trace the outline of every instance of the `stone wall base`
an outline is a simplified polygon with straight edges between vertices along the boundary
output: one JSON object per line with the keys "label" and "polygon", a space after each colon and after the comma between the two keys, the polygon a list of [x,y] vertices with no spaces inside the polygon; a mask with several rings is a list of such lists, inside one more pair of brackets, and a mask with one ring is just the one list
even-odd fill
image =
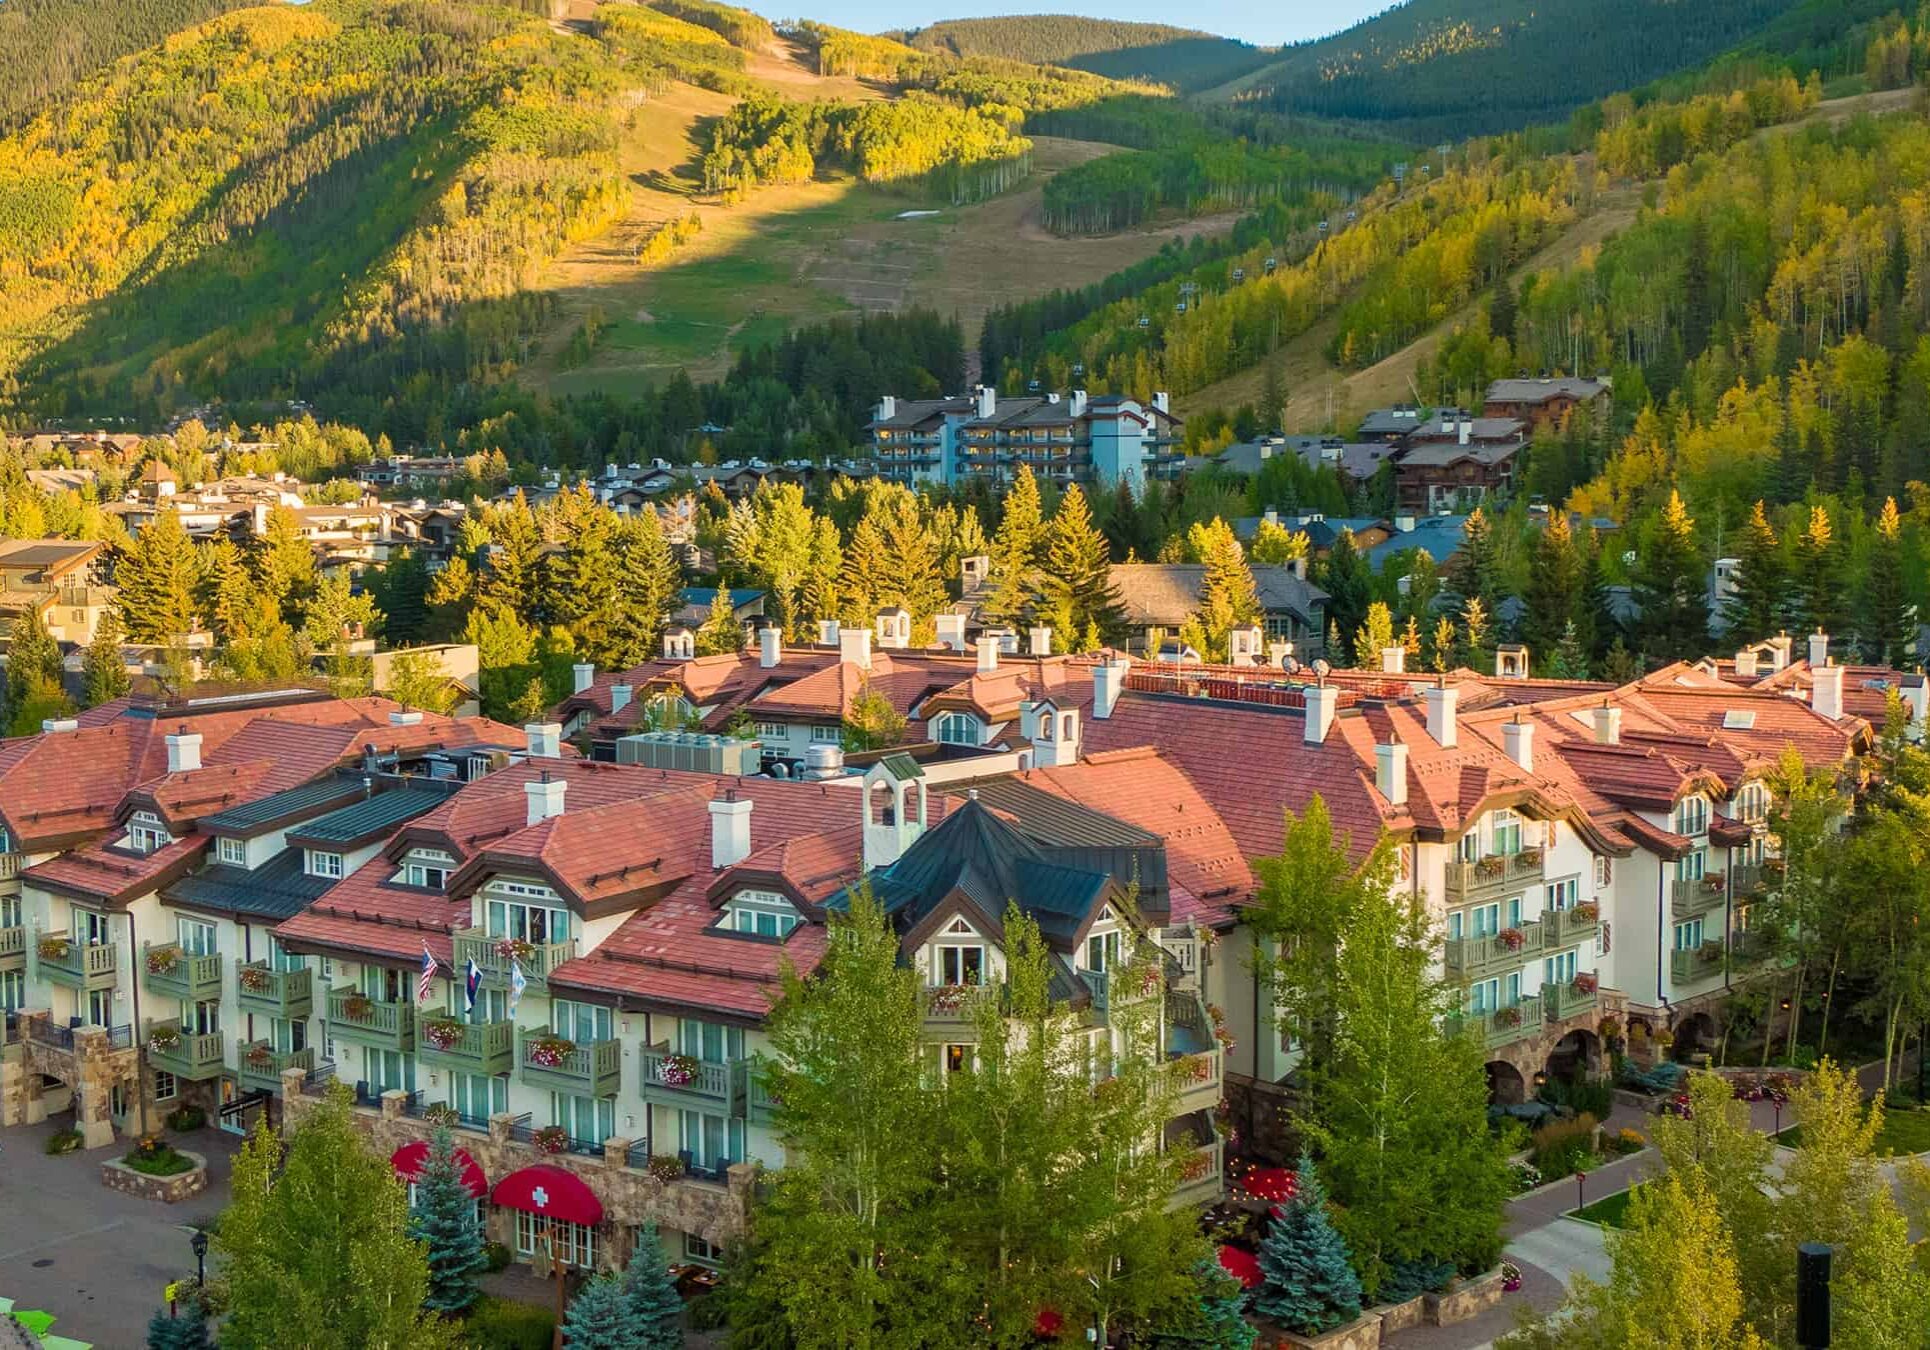
{"label": "stone wall base", "polygon": [[1427,1293],[1422,1296],[1426,1325],[1445,1326],[1473,1319],[1499,1303],[1504,1292],[1502,1272],[1498,1269],[1465,1281],[1455,1281],[1445,1293]]}
{"label": "stone wall base", "polygon": [[1425,1324],[1425,1293],[1398,1304],[1379,1306],[1371,1310],[1372,1315],[1377,1315],[1381,1322],[1381,1334],[1383,1338]]}
{"label": "stone wall base", "polygon": [[1289,1331],[1274,1329],[1262,1333],[1261,1344],[1270,1348],[1283,1347],[1306,1348],[1310,1350],[1377,1350],[1381,1343],[1382,1325],[1380,1317],[1370,1311],[1352,1322],[1316,1336],[1305,1336]]}
{"label": "stone wall base", "polygon": [[100,1165],[102,1184],[118,1192],[170,1204],[183,1200],[204,1190],[208,1183],[206,1160],[202,1155],[185,1150],[177,1150],[196,1165],[189,1171],[169,1176],[152,1176],[140,1172],[118,1160],[105,1160]]}

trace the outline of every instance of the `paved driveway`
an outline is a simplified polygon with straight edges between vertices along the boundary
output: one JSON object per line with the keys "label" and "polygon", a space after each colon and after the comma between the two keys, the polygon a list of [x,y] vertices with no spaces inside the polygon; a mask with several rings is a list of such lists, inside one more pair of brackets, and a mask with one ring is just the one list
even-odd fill
{"label": "paved driveway", "polygon": [[42,1150],[53,1124],[0,1129],[0,1298],[11,1298],[18,1308],[44,1310],[55,1315],[54,1332],[112,1350],[144,1345],[147,1322],[160,1305],[165,1283],[194,1272],[187,1225],[211,1220],[228,1202],[230,1159],[241,1141],[208,1128],[172,1140],[209,1158],[210,1184],[206,1191],[173,1207],[109,1191],[99,1180],[99,1161],[119,1155],[115,1148],[48,1156]]}

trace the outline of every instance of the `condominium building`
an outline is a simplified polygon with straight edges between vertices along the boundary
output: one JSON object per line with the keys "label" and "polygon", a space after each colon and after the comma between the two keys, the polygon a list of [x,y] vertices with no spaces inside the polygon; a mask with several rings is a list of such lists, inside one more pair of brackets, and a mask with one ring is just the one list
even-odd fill
{"label": "condominium building", "polygon": [[1044,481],[1109,486],[1123,479],[1137,487],[1176,475],[1183,459],[1180,444],[1182,422],[1171,413],[1167,394],[1155,393],[1149,404],[1121,395],[1090,396],[1083,390],[1002,398],[991,386],[982,386],[970,397],[904,400],[888,395],[881,399],[867,428],[872,438],[872,461],[880,477],[910,484],[955,484],[974,477],[1004,484],[1025,468]]}

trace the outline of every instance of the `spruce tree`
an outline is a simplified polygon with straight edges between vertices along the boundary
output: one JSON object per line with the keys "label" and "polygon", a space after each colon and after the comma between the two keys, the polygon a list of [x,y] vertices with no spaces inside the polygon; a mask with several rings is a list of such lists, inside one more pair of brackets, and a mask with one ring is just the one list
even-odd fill
{"label": "spruce tree", "polygon": [[939,558],[939,550],[915,499],[901,495],[885,513],[883,532],[886,555],[890,560],[889,580],[879,593],[880,605],[899,604],[912,616],[914,644],[925,645],[934,637],[933,618],[948,598]]}
{"label": "spruce tree", "polygon": [[559,496],[555,513],[559,549],[547,559],[543,572],[543,609],[550,622],[568,627],[583,658],[606,669],[616,666],[623,644],[620,635],[621,577],[615,565],[614,544],[617,517],[592,497],[587,488]]}
{"label": "spruce tree", "polygon": [[[1319,570],[1318,581],[1329,593],[1326,609],[1330,621],[1344,639],[1352,636],[1366,617],[1368,607],[1373,598],[1373,576],[1371,565],[1359,551],[1352,531],[1343,529]],[[1347,652],[1336,643],[1330,643],[1327,656],[1330,661],[1344,660]]]}
{"label": "spruce tree", "polygon": [[894,584],[896,569],[887,545],[883,528],[875,513],[868,510],[857,522],[844,549],[843,566],[838,588],[842,617],[846,624],[869,627]]}
{"label": "spruce tree", "polygon": [[618,1277],[606,1275],[594,1278],[581,1287],[568,1307],[562,1329],[562,1341],[567,1350],[637,1350],[637,1341]]}
{"label": "spruce tree", "polygon": [[637,1241],[622,1278],[622,1289],[637,1350],[679,1350],[683,1342],[682,1329],[683,1305],[669,1273],[667,1260],[656,1224],[652,1221],[639,1228]]}
{"label": "spruce tree", "polygon": [[510,503],[493,513],[489,523],[492,544],[480,585],[482,597],[507,608],[528,623],[540,619],[541,575],[543,539],[534,516],[520,490]]}
{"label": "spruce tree", "polygon": [[457,1313],[470,1306],[479,1295],[475,1279],[487,1264],[474,1198],[466,1187],[450,1129],[439,1126],[432,1135],[428,1153],[416,1180],[416,1202],[412,1218],[412,1232],[427,1245],[428,1285],[423,1307],[435,1313]]}
{"label": "spruce tree", "polygon": [[1786,603],[1789,580],[1780,543],[1766,515],[1764,501],[1755,502],[1736,555],[1739,565],[1723,613],[1730,635],[1743,642],[1761,641],[1778,631]]}
{"label": "spruce tree", "polygon": [[1041,607],[1057,631],[1056,641],[1062,650],[1083,646],[1088,629],[1096,629],[1101,640],[1119,630],[1123,623],[1120,598],[1110,579],[1110,561],[1106,541],[1093,524],[1083,491],[1075,484],[1068,487],[1046,533],[1041,582]]}
{"label": "spruce tree", "polygon": [[1476,506],[1469,514],[1463,526],[1461,542],[1448,580],[1463,602],[1479,598],[1490,615],[1493,611],[1499,596],[1499,566],[1491,516],[1482,506]]}
{"label": "spruce tree", "polygon": [[1663,662],[1698,655],[1708,640],[1708,611],[1704,560],[1694,532],[1694,524],[1677,491],[1673,491],[1644,549],[1635,578],[1635,596],[1641,611],[1644,651]]}
{"label": "spruce tree", "polygon": [[843,551],[836,525],[830,518],[820,516],[815,523],[810,559],[801,582],[798,612],[793,616],[799,625],[799,631],[791,636],[814,640],[816,621],[837,618],[840,612],[839,580],[843,562]]}
{"label": "spruce tree", "polygon": [[1332,1226],[1326,1211],[1326,1196],[1317,1177],[1311,1157],[1303,1152],[1296,1168],[1294,1196],[1276,1209],[1274,1220],[1258,1254],[1264,1281],[1252,1298],[1255,1312],[1300,1335],[1316,1335],[1354,1320],[1360,1315],[1362,1292],[1346,1244]]}
{"label": "spruce tree", "polygon": [[1876,523],[1857,622],[1858,642],[1865,660],[1898,668],[1903,663],[1911,635],[1910,606],[1906,591],[1901,543],[1901,524],[1895,500],[1887,497]]}
{"label": "spruce tree", "polygon": [[117,602],[126,632],[133,641],[164,644],[190,631],[195,615],[194,591],[197,571],[194,549],[174,510],[160,511],[138,536],[116,568]]}
{"label": "spruce tree", "polygon": [[30,604],[11,625],[6,660],[6,692],[5,705],[7,720],[11,722],[14,716],[35,691],[61,691],[64,666],[59,644],[52,636],[37,608]]}
{"label": "spruce tree", "polygon": [[695,634],[695,653],[700,656],[724,654],[741,650],[744,645],[743,627],[734,615],[731,592],[720,584],[716,589],[712,604],[708,615]]}
{"label": "spruce tree", "polygon": [[1555,509],[1536,542],[1526,595],[1521,635],[1538,667],[1547,668],[1566,632],[1574,626],[1574,617],[1583,600],[1584,560],[1575,543],[1566,512]]}
{"label": "spruce tree", "polygon": [[1581,642],[1575,622],[1571,618],[1548,663],[1548,674],[1555,679],[1574,680],[1588,679],[1590,666],[1587,653]]}
{"label": "spruce tree", "polygon": [[617,576],[616,620],[604,651],[610,669],[626,669],[659,656],[664,629],[681,599],[681,570],[653,510],[619,522],[609,548]]}
{"label": "spruce tree", "polygon": [[147,1350],[210,1350],[213,1344],[205,1322],[198,1310],[190,1308],[171,1317],[167,1310],[157,1311],[149,1322],[146,1341]]}
{"label": "spruce tree", "polygon": [[122,636],[118,620],[111,610],[99,619],[94,636],[83,656],[84,696],[87,706],[95,707],[127,694],[130,684],[122,649]]}
{"label": "spruce tree", "polygon": [[425,597],[427,611],[424,640],[437,642],[450,641],[463,631],[476,598],[474,571],[459,551],[451,557],[430,581]]}
{"label": "spruce tree", "polygon": [[1795,621],[1802,632],[1836,633],[1841,626],[1844,610],[1843,583],[1841,555],[1828,509],[1819,504],[1812,506],[1808,525],[1797,541],[1793,599]]}
{"label": "spruce tree", "polygon": [[299,521],[290,508],[278,505],[269,510],[264,530],[258,542],[256,569],[258,583],[280,609],[284,619],[292,625],[301,623],[303,607],[316,583],[315,556],[310,543],[301,533]]}
{"label": "spruce tree", "polygon": [[1198,1296],[1171,1325],[1160,1329],[1151,1337],[1155,1350],[1252,1350],[1256,1340],[1255,1328],[1244,1317],[1245,1294],[1240,1285],[1218,1262],[1210,1259],[1196,1264],[1193,1277],[1198,1287]]}
{"label": "spruce tree", "polygon": [[1026,622],[1036,586],[1034,575],[1045,531],[1038,488],[1029,467],[1020,469],[1003,501],[1003,517],[991,543],[989,577],[981,611],[987,624],[1020,627]]}

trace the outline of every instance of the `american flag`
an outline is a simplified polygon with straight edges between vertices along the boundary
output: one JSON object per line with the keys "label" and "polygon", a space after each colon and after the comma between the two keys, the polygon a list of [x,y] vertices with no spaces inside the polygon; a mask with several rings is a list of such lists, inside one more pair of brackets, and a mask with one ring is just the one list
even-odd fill
{"label": "american flag", "polygon": [[437,962],[424,942],[422,968],[418,983],[417,999],[419,1003],[429,1002],[433,977],[437,969]]}

